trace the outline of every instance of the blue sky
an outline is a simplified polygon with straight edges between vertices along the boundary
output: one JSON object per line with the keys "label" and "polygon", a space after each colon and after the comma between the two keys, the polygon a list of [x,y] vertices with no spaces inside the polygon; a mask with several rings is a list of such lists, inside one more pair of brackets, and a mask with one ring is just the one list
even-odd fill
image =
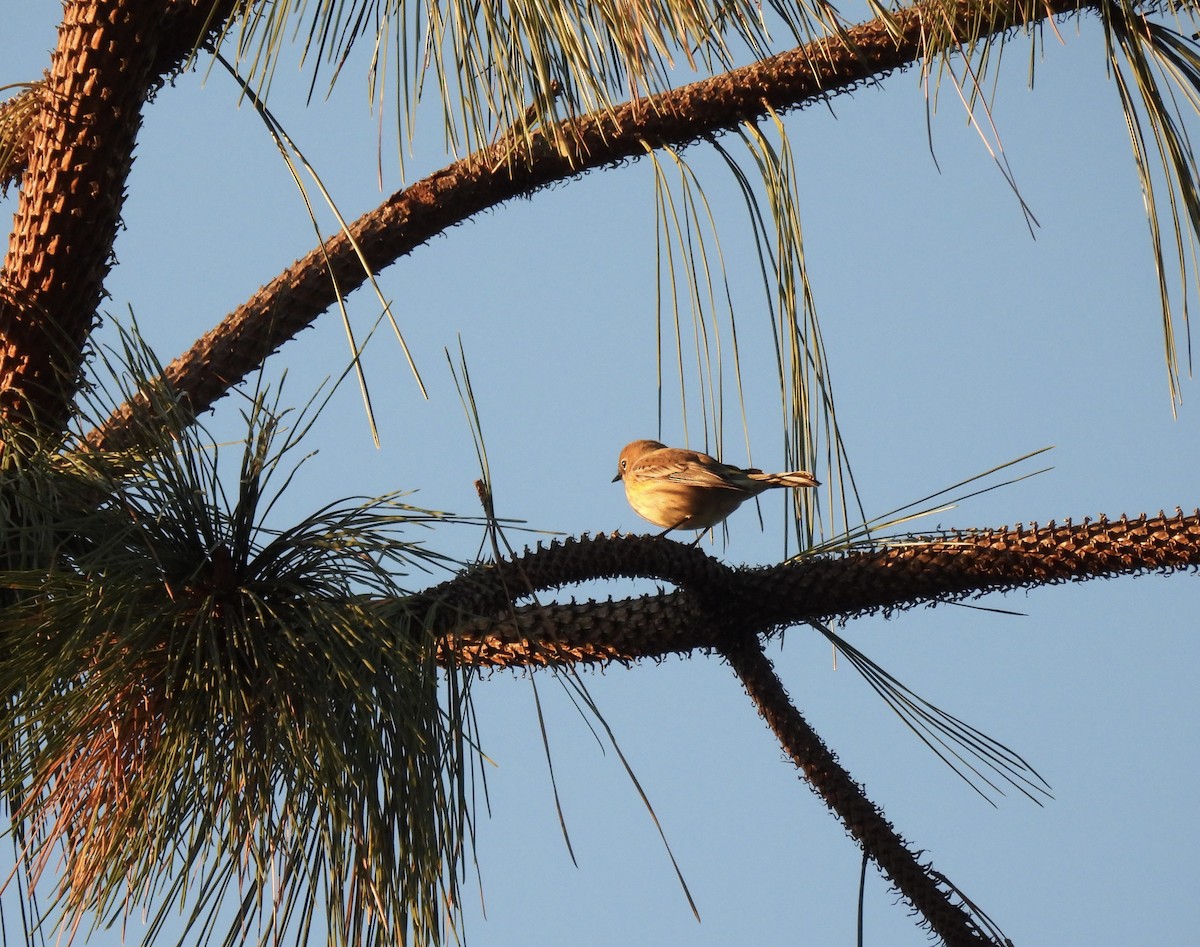
{"label": "blue sky", "polygon": [[[876,515],[1048,444],[1053,471],[971,500],[924,525],[977,527],[1196,506],[1200,391],[1187,379],[1177,420],[1168,401],[1155,280],[1140,192],[1097,24],[1088,18],[1049,37],[1030,92],[1021,39],[1009,49],[993,111],[1021,193],[1041,224],[1032,238],[1016,200],[947,89],[932,123],[931,158],[921,86],[914,71],[789,117],[808,257],[843,433],[868,515]],[[811,630],[795,629],[769,651],[798,706],[906,838],[983,907],[1018,945],[1185,943],[1200,925],[1194,806],[1200,775],[1195,576],[1177,575],[1089,583],[986,599],[1020,618],[952,607],[850,623],[844,635],[923,696],[1015,748],[1051,782],[1056,798],[1043,809],[1011,796],[993,810],[932,757]],[[613,752],[603,753],[551,677],[539,677],[560,793],[579,866],[572,866],[558,827],[528,678],[497,673],[474,688],[489,769],[490,812],[477,834],[486,918],[469,890],[467,940],[477,944],[854,944],[859,853],[782,756],[731,673],[717,658],[699,656],[584,676],[655,808],[704,919],[694,921],[652,824]],[[479,401],[499,513],[562,534],[645,529],[610,480],[623,443],[656,433],[654,210],[651,168],[643,161],[544,192],[456,227],[381,274],[432,396],[422,401],[394,341],[380,334],[365,357],[383,442],[374,449],[353,387],[338,392],[311,437],[318,450],[280,517],[300,516],[338,497],[414,488],[417,505],[474,514],[474,451],[442,350],[463,342]],[[301,201],[259,122],[224,76],[184,75],[147,110],[106,310],[121,319],[132,306],[144,334],[166,362],[314,243]],[[270,102],[351,217],[400,186],[392,139],[382,143],[383,188],[377,182],[378,116],[371,115],[362,70],[350,69],[331,101],[303,108],[304,76],[284,66]],[[782,461],[778,408],[753,244],[734,186],[699,147],[689,152],[720,215],[739,324],[754,461],[767,468]],[[338,316],[330,313],[268,363],[294,405],[347,362]],[[6,3],[1,83],[34,78],[45,65],[58,5]],[[766,533],[750,511],[732,518],[728,545],[705,547],[728,563],[772,561],[782,553],[778,498],[764,505]],[[905,947],[929,942],[873,869],[866,890],[866,943]],[[444,163],[436,120],[426,124],[407,166],[410,181]],[[458,556],[472,555],[480,537],[462,526],[428,536],[430,544]],[[745,462],[740,424],[732,412],[725,429],[731,462]],[[356,293],[349,308],[361,332],[374,319],[374,300]],[[663,439],[683,440],[679,410],[666,408]],[[215,431],[233,430],[231,400],[210,420]],[[90,942],[117,943],[120,935],[101,931]]]}

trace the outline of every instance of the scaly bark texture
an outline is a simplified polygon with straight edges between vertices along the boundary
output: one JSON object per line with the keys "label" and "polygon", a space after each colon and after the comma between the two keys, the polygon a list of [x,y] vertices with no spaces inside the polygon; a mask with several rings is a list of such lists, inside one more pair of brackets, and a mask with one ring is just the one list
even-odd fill
{"label": "scaly bark texture", "polygon": [[[840,619],[974,597],[990,592],[1119,575],[1200,567],[1200,512],[1185,515],[1090,520],[985,531],[951,532],[889,548],[808,559],[761,568],[731,568],[697,548],[663,538],[636,536],[587,538],[551,544],[507,561],[473,569],[398,606],[445,629],[439,640],[443,660],[485,666],[626,662],[720,647],[726,636],[763,635],[806,621]],[[529,595],[587,580],[638,577],[670,582],[679,589],[626,600],[516,607],[514,603]]]}
{"label": "scaly bark texture", "polygon": [[[728,567],[694,547],[658,537],[598,537],[555,543],[515,558],[475,569],[409,600],[384,606],[401,610],[422,627],[440,626],[439,657],[445,663],[498,667],[619,662],[706,650],[720,652],[738,675],[765,721],[817,794],[944,943],[951,945],[1005,944],[1003,933],[959,890],[915,854],[820,739],[790,699],[761,648],[761,636],[797,623],[896,610],[1024,587],[1124,574],[1200,567],[1200,511],[1189,515],[1109,519],[988,531],[953,532],[870,551],[818,557],[756,569]],[[515,607],[517,600],[587,579],[635,577],[665,580],[679,589],[627,600]]]}
{"label": "scaly bark texture", "polygon": [[[509,560],[476,568],[411,599],[387,604],[421,627],[440,627],[439,658],[444,663],[496,667],[625,662],[677,653],[717,650],[730,663],[783,748],[828,807],[946,945],[1004,944],[1003,934],[969,899],[915,854],[810,727],[786,692],[761,648],[761,636],[798,623],[882,612],[1031,586],[1126,574],[1200,567],[1200,511],[1186,515],[1091,520],[986,531],[952,532],[869,551],[817,557],[756,569],[728,567],[693,546],[658,537],[599,537],[557,542]],[[532,595],[590,579],[637,577],[670,582],[678,589],[625,600],[516,607],[515,603]]]}
{"label": "scaly bark texture", "polygon": [[206,27],[216,25],[232,3],[198,0],[66,0],[50,68],[38,92],[39,106],[28,136],[27,152],[16,162],[23,170],[17,209],[0,279],[0,416],[19,425],[57,431],[63,425],[78,380],[83,348],[104,293],[143,107],[163,76],[177,68]]}
{"label": "scaly bark texture", "polygon": [[832,811],[836,812],[848,831],[948,947],[1005,944],[1002,932],[932,868],[922,864],[878,808],[869,799],[795,707],[756,638],[746,637],[728,641],[721,650],[777,739],[815,791]]}
{"label": "scaly bark texture", "polygon": [[9,420],[56,430],[63,423],[80,366],[81,352],[103,294],[143,105],[154,80],[155,34],[167,7],[159,0],[74,0],[66,3],[33,134],[0,285],[0,412]]}

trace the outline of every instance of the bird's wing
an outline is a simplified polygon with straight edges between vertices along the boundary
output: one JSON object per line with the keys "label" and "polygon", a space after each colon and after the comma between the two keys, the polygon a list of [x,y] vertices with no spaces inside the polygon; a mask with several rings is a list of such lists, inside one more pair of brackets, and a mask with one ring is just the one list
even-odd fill
{"label": "bird's wing", "polygon": [[722,489],[741,490],[745,489],[745,481],[740,468],[724,464],[709,455],[697,452],[674,449],[665,457],[649,456],[637,465],[637,475],[650,479],[662,478],[699,487]]}

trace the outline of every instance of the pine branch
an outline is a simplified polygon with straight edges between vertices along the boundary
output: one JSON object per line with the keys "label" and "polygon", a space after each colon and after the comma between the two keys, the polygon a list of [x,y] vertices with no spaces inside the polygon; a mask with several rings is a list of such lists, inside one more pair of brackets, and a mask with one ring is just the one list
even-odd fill
{"label": "pine branch", "polygon": [[[446,627],[438,637],[440,663],[496,667],[633,661],[701,650],[716,650],[726,658],[788,755],[843,825],[947,945],[1005,944],[1004,934],[962,892],[913,852],[811,728],[789,698],[762,649],[761,636],[804,621],[893,611],[1024,587],[1120,575],[1200,567],[1200,510],[1189,515],[1108,519],[984,531],[950,532],[875,550],[809,558],[757,569],[727,567],[697,548],[657,537],[595,537],[559,543],[469,571],[398,606],[423,627]],[[533,594],[587,580],[621,578],[663,579],[679,589],[618,601],[512,607]]]}
{"label": "pine branch", "polygon": [[922,865],[878,807],[873,804],[795,707],[756,637],[742,636],[728,640],[720,649],[780,744],[830,810],[836,813],[846,829],[947,946],[1005,943],[1002,933],[930,865]]}
{"label": "pine branch", "polygon": [[64,5],[64,15],[31,135],[29,159],[0,279],[0,327],[5,343],[0,354],[0,412],[9,420],[56,430],[65,418],[78,373],[82,348],[99,304],[110,263],[143,104],[153,81],[154,37],[165,10],[157,0],[75,0]]}
{"label": "pine branch", "polygon": [[[535,139],[528,154],[516,149],[509,139],[455,163],[396,194],[349,226],[353,241],[340,231],[269,283],[165,368],[165,381],[188,398],[196,414],[205,410],[336,302],[335,286],[348,294],[368,279],[354,246],[360,247],[374,274],[446,230],[495,205],[585,173],[646,155],[648,150],[668,146],[679,148],[768,114],[800,108],[983,37],[1082,9],[1077,0],[992,0],[958,0],[947,5],[922,3],[846,30],[845,34],[813,42],[748,66],[607,111],[561,122]],[[89,436],[89,443],[102,448],[120,448],[137,425],[133,415],[145,406],[129,402]]]}
{"label": "pine branch", "polygon": [[10,421],[56,431],[62,427],[78,384],[83,348],[104,293],[143,107],[166,75],[179,67],[214,19],[232,6],[232,0],[70,0],[66,2],[49,71],[33,92],[38,104],[14,145],[23,152],[5,160],[4,183],[21,173],[19,200],[0,278],[0,412]]}
{"label": "pine branch", "polygon": [[[427,622],[440,629],[441,661],[493,666],[626,662],[719,647],[727,636],[768,635],[795,624],[853,617],[973,598],[991,592],[1121,575],[1200,568],[1200,512],[1185,515],[1091,520],[985,531],[952,532],[890,548],[813,558],[756,569],[727,567],[697,548],[655,537],[595,537],[556,543],[508,560],[477,568],[401,603],[381,603],[381,607],[400,607],[420,624]],[[649,578],[671,583],[679,589],[618,601],[512,607],[528,595],[592,579]]]}

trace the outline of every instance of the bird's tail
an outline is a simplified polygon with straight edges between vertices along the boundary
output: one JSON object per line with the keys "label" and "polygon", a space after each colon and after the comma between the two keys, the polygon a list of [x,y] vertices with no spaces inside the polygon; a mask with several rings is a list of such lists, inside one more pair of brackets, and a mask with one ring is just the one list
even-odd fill
{"label": "bird's tail", "polygon": [[802,488],[810,488],[819,486],[820,482],[808,471],[795,471],[780,473],[766,473],[756,470],[749,470],[746,475],[752,480],[760,482],[773,487]]}

